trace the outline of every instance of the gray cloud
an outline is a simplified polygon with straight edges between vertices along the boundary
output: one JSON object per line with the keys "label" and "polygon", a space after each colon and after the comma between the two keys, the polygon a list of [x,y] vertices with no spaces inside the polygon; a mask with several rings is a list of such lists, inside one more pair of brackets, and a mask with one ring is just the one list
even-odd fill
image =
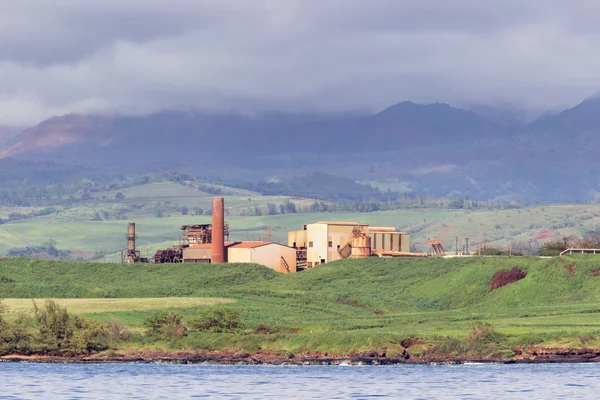
{"label": "gray cloud", "polygon": [[250,112],[269,110],[325,111],[376,110],[405,99],[420,102],[445,101],[453,104],[511,102],[537,109],[568,107],[597,91],[600,80],[600,58],[596,49],[600,33],[594,17],[600,9],[595,1],[538,0],[497,2],[472,0],[190,0],[21,0],[0,4],[0,124],[30,124],[52,115],[74,112],[146,113],[166,108],[196,108]]}

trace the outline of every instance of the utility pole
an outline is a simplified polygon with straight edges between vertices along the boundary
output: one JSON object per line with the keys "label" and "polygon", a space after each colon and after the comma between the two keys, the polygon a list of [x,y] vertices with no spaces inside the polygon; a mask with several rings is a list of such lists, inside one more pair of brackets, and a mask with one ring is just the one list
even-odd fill
{"label": "utility pole", "polygon": [[270,227],[267,227],[267,241],[270,242],[271,242],[272,234],[272,227],[268,226]]}
{"label": "utility pole", "polygon": [[478,251],[478,255],[481,256],[482,244],[482,229],[480,226],[479,231],[479,236]]}
{"label": "utility pole", "polygon": [[469,250],[469,238],[467,238],[469,237],[465,238],[466,246],[466,255],[470,255]]}
{"label": "utility pole", "polygon": [[458,247],[458,236],[456,236],[455,239],[455,252],[458,257],[459,252]]}
{"label": "utility pole", "polygon": [[512,256],[512,238],[510,239],[509,252],[509,256]]}

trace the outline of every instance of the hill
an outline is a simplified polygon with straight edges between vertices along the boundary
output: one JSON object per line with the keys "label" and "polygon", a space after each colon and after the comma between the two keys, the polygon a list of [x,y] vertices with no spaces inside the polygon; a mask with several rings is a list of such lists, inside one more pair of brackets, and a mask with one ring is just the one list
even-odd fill
{"label": "hill", "polygon": [[339,116],[268,114],[257,116],[195,112],[164,112],[142,117],[71,115],[52,118],[24,131],[12,140],[0,153],[0,157],[16,157],[30,159],[48,159],[74,162],[115,163],[122,165],[147,162],[181,165],[196,160],[199,154],[203,154],[202,159],[220,160],[222,155],[250,159],[265,155],[302,152],[326,154],[334,152],[357,153],[365,150],[356,145],[365,141],[368,131],[368,141],[374,143],[385,142],[387,148],[430,146],[432,139],[444,143],[465,143],[475,140],[485,140],[502,128],[476,114],[442,104],[422,105],[406,102],[389,108],[380,113],[370,116],[344,115]]}
{"label": "hill", "polygon": [[67,115],[46,120],[14,137],[1,148],[0,157],[10,157],[37,162],[49,160],[65,164],[103,170],[110,167],[115,175],[132,175],[176,170],[217,182],[227,182],[245,186],[266,181],[274,182],[292,179],[316,172],[323,172],[356,182],[399,182],[406,193],[431,197],[449,196],[483,200],[515,201],[526,204],[561,202],[594,201],[600,189],[600,176],[588,165],[593,165],[600,147],[596,132],[600,130],[600,100],[589,99],[574,107],[557,114],[543,116],[529,124],[517,123],[518,116],[510,110],[480,106],[474,107],[472,112],[437,103],[426,105],[402,102],[373,115],[353,114],[320,115],[271,113],[256,115],[221,113],[165,111],[145,116]]}
{"label": "hill", "polygon": [[[281,275],[260,266],[243,264],[228,264],[219,266],[186,264],[164,265],[131,265],[68,263],[14,259],[0,260],[0,290],[7,298],[100,298],[135,298],[173,296],[234,299],[228,306],[242,314],[244,331],[214,332],[192,332],[186,337],[170,342],[177,349],[229,349],[254,352],[258,349],[298,353],[304,350],[346,354],[375,350],[393,355],[403,353],[401,341],[408,338],[423,345],[408,349],[414,355],[433,350],[430,346],[454,346],[452,351],[478,352],[482,355],[515,355],[510,349],[520,346],[551,346],[570,347],[598,345],[597,331],[600,321],[597,310],[600,299],[600,283],[596,257],[567,257],[555,259],[493,257],[462,259],[403,259],[349,260],[333,263],[298,274]],[[103,320],[118,318],[135,328],[154,311],[99,312],[96,308],[87,315]],[[477,323],[490,323],[486,345],[465,350],[459,346],[472,328]],[[526,277],[493,290],[491,284],[497,273],[518,268]],[[179,308],[185,318],[192,318],[198,308]],[[273,334],[254,331],[259,325]]]}

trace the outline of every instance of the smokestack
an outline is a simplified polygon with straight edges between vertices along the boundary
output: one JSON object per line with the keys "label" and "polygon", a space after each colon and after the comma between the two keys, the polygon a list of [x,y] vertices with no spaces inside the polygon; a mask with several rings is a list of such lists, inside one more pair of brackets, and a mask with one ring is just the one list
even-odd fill
{"label": "smokestack", "polygon": [[129,223],[128,226],[127,240],[128,242],[128,253],[135,252],[135,238],[136,240],[135,231],[135,223]]}
{"label": "smokestack", "polygon": [[212,250],[211,263],[219,264],[225,262],[224,232],[224,198],[213,198],[212,217]]}

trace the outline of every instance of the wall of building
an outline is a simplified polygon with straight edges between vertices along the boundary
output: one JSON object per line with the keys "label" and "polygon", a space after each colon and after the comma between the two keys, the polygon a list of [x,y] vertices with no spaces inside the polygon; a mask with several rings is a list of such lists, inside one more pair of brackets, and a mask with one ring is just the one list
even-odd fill
{"label": "wall of building", "polygon": [[315,224],[307,224],[307,263],[309,268],[313,267],[322,263],[327,262],[328,254],[328,232],[327,225],[315,223]]}
{"label": "wall of building", "polygon": [[352,239],[352,231],[356,225],[338,225],[328,224],[328,251],[327,262],[335,261],[341,259],[341,258],[337,250],[346,244],[346,243]]}
{"label": "wall of building", "polygon": [[407,233],[402,233],[401,236],[402,237],[401,242],[401,252],[409,253],[411,251],[410,248],[410,235]]}
{"label": "wall of building", "polygon": [[233,247],[228,249],[227,254],[228,252],[228,262],[233,263],[251,263],[252,261],[251,252],[252,248],[237,248]]}
{"label": "wall of building", "polygon": [[410,252],[410,237],[408,233],[400,232],[376,232],[370,231],[369,235],[371,239],[371,244],[372,252],[380,252],[384,251],[389,252]]}
{"label": "wall of building", "polygon": [[296,272],[296,249],[278,244],[271,244],[253,248],[251,252],[251,262],[267,266],[267,267],[282,273],[288,273],[288,272],[281,260],[282,256],[284,258],[290,270],[289,272]]}
{"label": "wall of building", "polygon": [[235,263],[254,263],[265,266],[276,271],[283,273],[288,273],[280,258],[284,258],[291,272],[296,272],[296,250],[292,248],[274,243],[270,244],[262,245],[255,247],[232,247],[228,249],[228,262]]}
{"label": "wall of building", "polygon": [[199,259],[210,259],[212,254],[212,250],[209,246],[207,247],[205,246],[204,248],[200,248],[188,247],[183,249],[183,257],[184,263],[186,260]]}
{"label": "wall of building", "polygon": [[303,248],[307,247],[307,230],[295,230],[297,231],[292,231],[288,232],[288,246],[290,247],[294,247]]}

